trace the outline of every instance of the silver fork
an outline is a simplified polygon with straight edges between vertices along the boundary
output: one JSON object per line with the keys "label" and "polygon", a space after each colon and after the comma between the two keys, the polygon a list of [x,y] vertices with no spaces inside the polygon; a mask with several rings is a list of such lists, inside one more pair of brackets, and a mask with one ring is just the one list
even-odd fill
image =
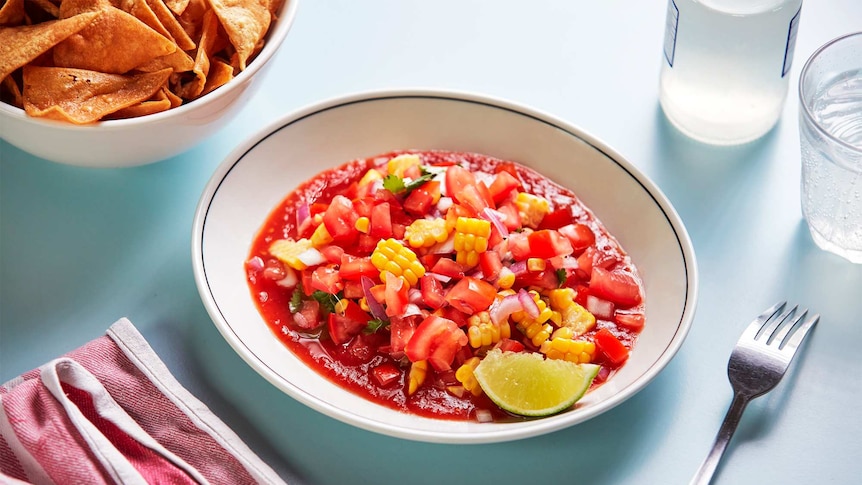
{"label": "silver fork", "polygon": [[783,377],[799,346],[808,332],[819,320],[819,315],[808,316],[807,310],[796,316],[798,305],[784,312],[786,302],[780,302],[768,309],[754,320],[744,331],[731,355],[728,366],[728,376],[734,392],[732,403],[719,430],[713,447],[689,485],[705,485],[709,484],[724,452],[740,420],[746,406],[751,400],[764,394],[773,389]]}

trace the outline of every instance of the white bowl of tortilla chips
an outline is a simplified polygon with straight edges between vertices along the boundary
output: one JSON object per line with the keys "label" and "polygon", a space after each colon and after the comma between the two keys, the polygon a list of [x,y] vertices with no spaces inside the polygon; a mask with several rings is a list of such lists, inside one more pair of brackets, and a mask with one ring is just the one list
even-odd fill
{"label": "white bowl of tortilla chips", "polygon": [[253,92],[254,80],[266,66],[285,38],[295,16],[298,0],[6,0],[0,10],[0,137],[23,150],[55,162],[94,167],[115,167],[141,165],[165,159],[191,148],[223,126]]}

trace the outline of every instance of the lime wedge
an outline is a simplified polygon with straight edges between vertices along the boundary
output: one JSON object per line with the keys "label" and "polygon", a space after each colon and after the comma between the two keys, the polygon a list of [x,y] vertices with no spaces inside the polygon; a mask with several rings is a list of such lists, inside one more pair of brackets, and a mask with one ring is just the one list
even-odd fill
{"label": "lime wedge", "polygon": [[570,407],[585,394],[599,370],[599,366],[592,364],[577,364],[561,360],[545,359],[541,354],[522,352],[501,352],[498,348],[490,351],[475,369],[474,374],[485,394],[502,409],[515,414],[525,416],[546,416],[558,413]]}

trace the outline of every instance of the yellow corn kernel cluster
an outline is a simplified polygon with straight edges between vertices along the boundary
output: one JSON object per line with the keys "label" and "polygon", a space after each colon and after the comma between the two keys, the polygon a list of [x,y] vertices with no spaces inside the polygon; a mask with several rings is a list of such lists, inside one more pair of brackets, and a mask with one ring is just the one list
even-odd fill
{"label": "yellow corn kernel cluster", "polygon": [[371,263],[382,273],[386,271],[400,277],[411,286],[415,286],[420,278],[425,272],[424,266],[419,262],[416,254],[411,250],[393,238],[380,240],[377,245],[371,256]]}
{"label": "yellow corn kernel cluster", "polygon": [[448,239],[449,233],[445,219],[439,218],[434,219],[418,219],[412,222],[405,230],[404,238],[411,247],[415,248],[430,247],[435,244],[444,242]]}
{"label": "yellow corn kernel cluster", "polygon": [[383,175],[377,170],[372,168],[367,171],[359,181],[357,185],[361,187],[377,180],[383,180]]}
{"label": "yellow corn kernel cluster", "polygon": [[415,154],[401,154],[389,160],[387,164],[387,170],[389,174],[403,178],[405,170],[412,166],[416,166],[421,164],[421,160],[419,156]]}
{"label": "yellow corn kernel cluster", "polygon": [[297,257],[312,247],[312,242],[304,238],[297,241],[286,239],[275,240],[269,247],[269,253],[276,258],[296,270],[303,270],[308,266]]}
{"label": "yellow corn kernel cluster", "polygon": [[559,312],[561,316],[561,321],[557,324],[562,327],[570,329],[574,336],[579,336],[593,329],[596,324],[596,319],[594,315],[581,305],[574,301],[576,294],[575,290],[571,288],[561,288],[548,291],[548,297],[549,303],[552,309]]}
{"label": "yellow corn kernel cluster", "polygon": [[511,315],[511,319],[517,323],[517,327],[537,347],[550,338],[552,332],[554,327],[548,321],[559,324],[561,317],[559,313],[548,307],[547,303],[537,291],[529,291],[531,297],[536,303],[539,309],[539,314],[537,318],[533,319],[524,311],[515,312]]}
{"label": "yellow corn kernel cluster", "polygon": [[461,382],[464,388],[475,396],[478,396],[482,394],[482,390],[474,374],[474,370],[478,365],[480,361],[479,357],[472,357],[465,361],[458,369],[455,374],[456,379]]}
{"label": "yellow corn kernel cluster", "polygon": [[312,235],[310,239],[311,243],[314,247],[319,248],[331,243],[333,240],[324,223],[320,223],[315,230]]}
{"label": "yellow corn kernel cluster", "polygon": [[417,362],[412,362],[408,375],[408,395],[413,395],[424,382],[427,374],[428,365],[426,360],[422,360]]}
{"label": "yellow corn kernel cluster", "polygon": [[539,350],[550,359],[557,359],[564,360],[575,363],[587,363],[592,362],[596,352],[595,343],[581,340],[575,340],[570,338],[554,336],[553,338],[542,343]]}
{"label": "yellow corn kernel cluster", "polygon": [[544,198],[523,192],[519,192],[514,201],[519,213],[522,225],[534,229],[538,227],[542,220],[550,211],[550,206],[548,201]]}
{"label": "yellow corn kernel cluster", "polygon": [[463,217],[458,217],[455,224],[454,248],[456,252],[456,262],[466,267],[472,267],[478,264],[480,254],[486,251],[488,247],[488,240],[491,230],[491,226],[490,222],[482,219]]}
{"label": "yellow corn kernel cluster", "polygon": [[498,325],[492,322],[488,311],[482,311],[467,318],[467,332],[469,344],[474,348],[491,345],[497,343],[503,338],[509,338],[511,335],[511,330],[508,321],[502,322]]}
{"label": "yellow corn kernel cluster", "polygon": [[575,303],[574,299],[576,295],[575,290],[568,287],[550,290],[546,293],[551,307],[553,310],[560,311]]}

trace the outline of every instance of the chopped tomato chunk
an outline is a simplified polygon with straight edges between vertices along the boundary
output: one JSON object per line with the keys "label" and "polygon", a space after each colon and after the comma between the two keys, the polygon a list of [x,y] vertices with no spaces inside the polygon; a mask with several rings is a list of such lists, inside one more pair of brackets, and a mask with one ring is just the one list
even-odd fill
{"label": "chopped tomato chunk", "polygon": [[415,189],[408,195],[403,204],[404,210],[413,215],[418,216],[422,216],[428,213],[431,207],[435,205],[441,196],[439,181],[432,180]]}
{"label": "chopped tomato chunk", "polygon": [[341,278],[348,280],[358,280],[363,276],[367,276],[375,280],[379,275],[379,271],[373,264],[370,257],[356,257],[344,254],[341,259],[341,263],[339,271]]}
{"label": "chopped tomato chunk", "polygon": [[595,235],[590,227],[583,224],[577,223],[575,224],[569,224],[559,228],[559,232],[563,235],[567,237],[573,249],[574,253],[579,254],[595,243]]}
{"label": "chopped tomato chunk", "polygon": [[465,277],[450,289],[446,295],[446,302],[453,307],[469,315],[485,310],[493,303],[496,297],[496,290],[493,286],[486,282],[472,277]]}
{"label": "chopped tomato chunk", "polygon": [[492,250],[481,253],[479,260],[479,266],[482,272],[484,279],[491,282],[496,281],[502,267],[502,262],[498,252]]}
{"label": "chopped tomato chunk", "polygon": [[358,235],[358,230],[354,227],[358,217],[355,211],[351,200],[341,195],[336,195],[332,201],[324,214],[323,222],[327,230],[334,240],[339,241],[348,241],[354,238]]}
{"label": "chopped tomato chunk", "polygon": [[392,226],[390,208],[390,204],[387,202],[383,202],[373,207],[371,211],[369,235],[377,239],[385,239],[392,236]]}
{"label": "chopped tomato chunk", "polygon": [[372,368],[372,375],[381,387],[389,387],[400,380],[402,373],[394,364],[387,362]]}
{"label": "chopped tomato chunk", "polygon": [[431,315],[423,320],[417,328],[407,344],[405,351],[408,358],[413,362],[428,360],[435,370],[449,370],[456,354],[468,341],[467,335],[451,320],[435,315]]}
{"label": "chopped tomato chunk", "polygon": [[573,252],[572,246],[568,239],[555,230],[539,230],[529,234],[528,239],[530,253],[530,257],[548,259],[558,256],[566,256]]}
{"label": "chopped tomato chunk", "polygon": [[590,289],[591,293],[599,297],[604,298],[623,307],[630,307],[641,303],[642,297],[639,283],[632,274],[621,270],[615,270],[609,271],[599,267],[593,268],[590,280]]}
{"label": "chopped tomato chunk", "polygon": [[420,282],[421,294],[424,305],[425,304],[432,309],[439,309],[446,303],[443,288],[441,282],[437,280],[434,276],[426,274],[421,277]]}
{"label": "chopped tomato chunk", "polygon": [[432,268],[431,272],[457,279],[458,278],[464,278],[464,268],[457,262],[449,258],[443,257],[438,260]]}
{"label": "chopped tomato chunk", "polygon": [[387,271],[385,274],[385,289],[384,298],[386,306],[386,312],[387,316],[391,316],[402,315],[409,300],[409,288],[402,278],[397,277]]}
{"label": "chopped tomato chunk", "polygon": [[329,334],[335,344],[343,344],[347,342],[353,337],[359,334],[367,325],[371,317],[359,307],[359,305],[351,300],[342,300],[346,302],[344,313],[335,312],[329,313],[328,326]]}
{"label": "chopped tomato chunk", "polygon": [[506,171],[499,171],[496,175],[489,188],[492,197],[495,203],[499,204],[499,203],[507,198],[512,192],[512,191],[521,187],[520,181],[510,173]]}
{"label": "chopped tomato chunk", "polygon": [[316,268],[315,268],[311,274],[311,288],[322,291],[329,294],[336,294],[344,288],[338,270],[330,266],[321,266]]}
{"label": "chopped tomato chunk", "polygon": [[595,339],[596,349],[603,354],[611,365],[617,366],[623,363],[628,357],[629,351],[621,341],[612,333],[606,328],[602,328],[595,333]]}

